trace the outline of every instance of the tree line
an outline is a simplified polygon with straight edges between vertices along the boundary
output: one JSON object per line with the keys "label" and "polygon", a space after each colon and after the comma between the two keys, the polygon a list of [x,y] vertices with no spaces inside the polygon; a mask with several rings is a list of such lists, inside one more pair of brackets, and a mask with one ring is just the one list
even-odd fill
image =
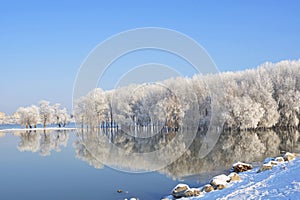
{"label": "tree line", "polygon": [[168,79],[164,81],[153,84],[131,85],[107,91],[97,88],[75,101],[74,114],[76,121],[91,128],[100,127],[118,127],[120,126],[128,128],[132,127],[159,126],[177,129],[184,126],[192,120],[197,120],[197,125],[201,128],[208,126],[211,122],[212,116],[215,115],[222,124],[223,128],[228,129],[236,128],[241,129],[249,129],[279,127],[298,127],[300,118],[300,60],[295,61],[283,61],[276,63],[265,63],[259,66],[255,69],[233,72],[225,72],[218,74],[211,74],[205,75],[199,74],[195,75],[191,78],[187,77],[181,77]]}
{"label": "tree line", "polygon": [[39,124],[43,124],[42,125],[45,129],[47,125],[51,124],[55,124],[59,127],[64,127],[70,122],[71,118],[72,117],[68,114],[67,109],[62,107],[61,104],[57,103],[53,105],[51,105],[49,101],[43,100],[41,100],[38,105],[39,106],[34,105],[23,107],[18,108],[14,115],[15,118],[18,123],[25,126],[27,128],[36,128],[38,123]]}

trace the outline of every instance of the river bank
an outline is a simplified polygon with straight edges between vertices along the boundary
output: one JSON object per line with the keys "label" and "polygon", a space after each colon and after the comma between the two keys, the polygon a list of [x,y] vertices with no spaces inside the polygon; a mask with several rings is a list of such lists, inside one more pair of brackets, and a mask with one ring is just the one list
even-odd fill
{"label": "river bank", "polygon": [[[300,170],[300,157],[293,157],[292,154],[286,153],[283,157],[271,158],[267,158],[262,166],[258,167],[250,168],[244,171],[243,170],[237,174],[239,178],[234,180],[231,179],[232,174],[228,176],[224,174],[215,177],[210,180],[207,185],[202,186],[198,188],[189,188],[187,185],[183,184],[175,186],[170,195],[163,198],[164,200],[179,199],[300,199],[300,178],[299,174]],[[239,172],[233,169],[234,167],[239,165],[239,163],[235,163],[231,171]],[[212,185],[212,191],[207,190],[208,185]]]}

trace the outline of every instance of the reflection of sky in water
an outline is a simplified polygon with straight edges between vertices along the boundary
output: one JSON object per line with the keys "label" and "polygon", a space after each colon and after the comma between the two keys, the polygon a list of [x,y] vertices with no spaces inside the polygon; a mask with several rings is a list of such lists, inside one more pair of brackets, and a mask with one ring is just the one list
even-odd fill
{"label": "reflection of sky in water", "polygon": [[[19,152],[18,147],[20,141],[19,137],[14,136],[9,133],[0,138],[0,169],[1,173],[0,186],[0,199],[81,199],[122,199],[134,196],[143,199],[158,199],[163,195],[169,192],[176,182],[162,174],[156,172],[139,174],[133,174],[120,172],[109,168],[97,169],[76,158],[73,144],[76,139],[73,132],[70,132],[69,140],[67,147],[61,147],[61,152],[51,151],[51,155],[43,157],[38,152],[34,153],[27,151]],[[115,190],[120,189],[130,192],[127,194],[123,193],[119,195]],[[195,181],[189,181],[191,185],[195,185]]]}
{"label": "reflection of sky in water", "polygon": [[[20,132],[2,134],[0,138],[0,171],[1,175],[0,182],[0,199],[121,199],[132,197],[137,197],[141,199],[158,199],[169,192],[179,182],[168,177],[186,177],[184,182],[192,186],[201,186],[200,182],[204,183],[214,175],[226,172],[230,167],[232,163],[240,160],[248,162],[259,161],[268,156],[275,156],[279,154],[280,150],[299,151],[299,132],[295,130],[291,131],[270,131],[230,133],[222,134],[217,144],[207,157],[200,159],[195,156],[201,144],[201,133],[198,134],[194,142],[190,147],[188,152],[184,154],[178,160],[159,172],[143,173],[128,173],[117,171],[107,167],[96,169],[95,167],[103,166],[95,161],[89,154],[99,155],[105,146],[95,145],[100,141],[94,140],[93,133],[87,133],[93,140],[80,140],[73,131],[65,133],[61,132],[43,133],[39,134]],[[129,141],[122,143],[125,139],[120,135],[114,138],[114,142],[121,146],[125,144],[124,148],[141,147],[138,140]],[[84,142],[92,152],[79,154],[78,147],[79,142]],[[130,167],[130,161],[115,159],[116,164]],[[139,158],[133,157],[133,168],[136,167]],[[115,191],[119,189],[130,192],[120,194]],[[98,134],[97,138],[103,142]],[[142,169],[144,165],[138,164]],[[146,167],[149,163],[144,163]]]}

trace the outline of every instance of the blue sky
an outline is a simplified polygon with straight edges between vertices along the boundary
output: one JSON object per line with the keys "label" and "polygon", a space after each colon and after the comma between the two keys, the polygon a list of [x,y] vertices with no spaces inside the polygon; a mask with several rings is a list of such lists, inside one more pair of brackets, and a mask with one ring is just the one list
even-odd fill
{"label": "blue sky", "polygon": [[0,110],[11,114],[20,106],[35,104],[42,99],[47,99],[53,103],[59,102],[71,109],[73,83],[80,65],[94,47],[107,38],[122,31],[135,28],[146,27],[160,27],[172,29],[183,33],[193,38],[207,50],[221,71],[241,70],[247,68],[252,68],[266,61],[274,62],[285,59],[299,59],[300,36],[300,3],[296,1],[273,1],[269,0],[257,1],[198,1],[194,0],[186,1],[177,0],[169,1],[73,1],[26,1],[2,0],[0,6],[0,91],[1,95]]}

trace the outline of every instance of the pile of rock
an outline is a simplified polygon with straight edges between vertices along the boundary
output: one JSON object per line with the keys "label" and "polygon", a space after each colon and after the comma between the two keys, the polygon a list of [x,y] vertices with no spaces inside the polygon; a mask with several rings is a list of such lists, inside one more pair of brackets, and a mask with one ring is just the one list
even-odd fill
{"label": "pile of rock", "polygon": [[294,153],[286,152],[286,153],[287,154],[283,155],[283,157],[269,158],[265,159],[264,163],[257,172],[258,173],[268,170],[270,170],[276,165],[283,164],[284,162],[288,162],[294,160],[298,155]]}
{"label": "pile of rock", "polygon": [[172,193],[173,197],[178,198],[184,197],[199,196],[200,194],[200,190],[196,188],[191,188],[186,184],[178,184],[172,191]]}
{"label": "pile of rock", "polygon": [[254,167],[250,164],[245,163],[241,162],[236,162],[238,163],[233,164],[231,169],[230,171],[238,173],[243,172],[250,170],[254,169],[252,168]]}
{"label": "pile of rock", "polygon": [[[223,174],[213,177],[209,182],[209,184],[207,184],[200,188],[191,188],[186,184],[179,184],[175,187],[173,188],[172,193],[172,198],[176,198],[174,199],[185,197],[189,197],[205,195],[205,193],[207,193],[216,190],[220,190],[226,188],[230,182],[239,181],[240,179],[239,173],[251,170],[254,168],[251,164],[244,163],[242,162],[238,162],[233,164],[231,169],[230,170],[231,173],[228,175]],[[280,157],[272,158],[267,158],[262,166],[257,172],[261,172],[263,171],[272,169],[273,166],[288,161],[294,160],[299,155],[297,154],[287,152],[284,156]],[[166,200],[170,198],[165,198],[161,200]]]}
{"label": "pile of rock", "polygon": [[239,175],[235,172],[233,172],[228,175],[223,174],[213,177],[209,182],[209,184],[207,184],[200,188],[190,188],[188,185],[184,184],[178,184],[172,191],[172,196],[175,198],[188,197],[204,195],[209,192],[213,191],[214,190],[220,190],[226,188],[228,183],[235,181],[239,181],[240,179]]}

